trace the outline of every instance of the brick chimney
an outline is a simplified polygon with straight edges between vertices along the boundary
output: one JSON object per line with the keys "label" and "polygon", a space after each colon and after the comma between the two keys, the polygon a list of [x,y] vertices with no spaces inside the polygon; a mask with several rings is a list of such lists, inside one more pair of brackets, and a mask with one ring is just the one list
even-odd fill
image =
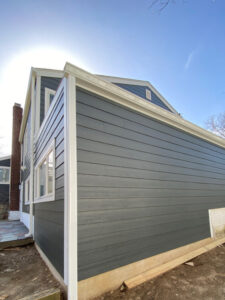
{"label": "brick chimney", "polygon": [[13,111],[12,142],[11,164],[10,187],[9,215],[8,218],[10,220],[19,220],[20,218],[19,206],[20,196],[20,192],[19,187],[20,183],[20,179],[21,149],[19,141],[19,136],[22,118],[22,111],[23,111],[20,104],[15,103],[13,107]]}

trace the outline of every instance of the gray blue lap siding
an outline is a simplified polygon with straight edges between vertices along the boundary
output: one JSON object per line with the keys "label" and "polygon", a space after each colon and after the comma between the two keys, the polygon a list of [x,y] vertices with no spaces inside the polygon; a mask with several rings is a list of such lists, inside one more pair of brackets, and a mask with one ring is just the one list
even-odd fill
{"label": "gray blue lap siding", "polygon": [[113,83],[116,85],[138,96],[143,98],[148,101],[161,107],[171,112],[170,108],[160,99],[159,98],[152,90],[151,92],[151,100],[148,100],[146,97],[146,89],[150,90],[148,86],[135,85],[118,83]]}
{"label": "gray blue lap siding", "polygon": [[210,236],[208,209],[225,207],[225,149],[216,146],[203,140],[164,124],[158,121],[116,104],[108,100],[82,90],[77,89],[77,138],[78,182],[78,274],[80,280],[90,277],[180,246],[206,238]]}
{"label": "gray blue lap siding", "polygon": [[36,242],[60,274],[64,277],[64,93],[61,93],[43,129],[41,134],[38,139],[35,146],[35,165],[42,156],[54,139],[55,139],[55,201],[40,203],[36,203],[34,206],[34,237]]}

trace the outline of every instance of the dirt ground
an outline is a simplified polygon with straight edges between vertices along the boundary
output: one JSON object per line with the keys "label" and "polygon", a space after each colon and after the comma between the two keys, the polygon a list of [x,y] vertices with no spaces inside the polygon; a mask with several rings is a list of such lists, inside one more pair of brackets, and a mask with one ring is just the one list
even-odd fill
{"label": "dirt ground", "polygon": [[133,289],[122,292],[118,290],[117,291],[113,291],[95,299],[96,300],[164,300],[216,300],[225,299],[225,244],[224,244],[192,260],[195,266],[189,266],[184,264],[162,275],[139,286]]}
{"label": "dirt ground", "polygon": [[22,299],[23,297],[31,295],[36,292],[39,292],[53,288],[60,288],[60,284],[56,281],[49,271],[45,264],[39,255],[36,249],[33,245],[23,247],[11,248],[0,251],[0,300],[13,300]]}

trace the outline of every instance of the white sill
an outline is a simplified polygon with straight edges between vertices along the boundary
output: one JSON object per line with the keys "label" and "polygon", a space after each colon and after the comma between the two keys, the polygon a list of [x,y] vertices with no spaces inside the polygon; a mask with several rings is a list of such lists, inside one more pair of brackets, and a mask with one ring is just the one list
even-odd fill
{"label": "white sill", "polygon": [[30,205],[30,202],[29,201],[25,201],[24,204],[25,205]]}
{"label": "white sill", "polygon": [[42,196],[38,198],[35,198],[34,200],[34,204],[37,203],[48,202],[56,200],[54,199],[54,195],[52,194],[49,195]]}
{"label": "white sill", "polygon": [[11,183],[7,182],[0,182],[0,185],[9,185]]}

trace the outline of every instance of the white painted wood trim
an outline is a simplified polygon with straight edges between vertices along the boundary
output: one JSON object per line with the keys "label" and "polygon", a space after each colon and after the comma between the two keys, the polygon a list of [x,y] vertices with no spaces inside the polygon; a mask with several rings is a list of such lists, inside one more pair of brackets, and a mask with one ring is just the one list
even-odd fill
{"label": "white painted wood trim", "polygon": [[64,158],[65,166],[65,185],[64,189],[65,193],[64,201],[65,203],[65,214],[64,220],[68,223],[64,225],[65,234],[64,237],[65,241],[64,262],[64,279],[68,286],[68,299],[73,300],[77,300],[77,166],[76,123],[76,82],[74,76],[69,75],[66,79],[65,108],[64,114],[65,122],[64,131],[65,129],[65,160]]}
{"label": "white painted wood trim", "polygon": [[140,113],[151,117],[157,120],[181,130],[189,134],[193,135],[224,148],[225,148],[225,139],[221,138],[210,132],[184,119],[177,115],[155,105],[150,102],[143,99],[127,91],[122,89],[111,83],[105,81],[96,76],[68,63],[67,62],[64,69],[66,73],[75,76],[76,80],[76,85],[91,92],[106,98],[118,104],[122,105]]}
{"label": "white painted wood trim", "polygon": [[40,97],[41,82],[41,78],[38,74],[36,81],[36,95],[35,99],[36,97],[35,103],[36,101],[35,105],[36,107],[35,120],[36,118],[35,123],[35,136],[36,136],[39,130],[40,126],[40,101],[41,95]]}
{"label": "white painted wood trim", "polygon": [[28,230],[29,228],[29,214],[21,211],[20,214],[20,220],[27,228]]}
{"label": "white painted wood trim", "polygon": [[55,90],[45,87],[45,117],[47,113],[50,106],[50,95],[54,95],[55,97],[56,92]]}
{"label": "white painted wood trim", "polygon": [[30,142],[30,149],[31,153],[30,158],[30,194],[29,198],[30,202],[29,211],[30,218],[29,225],[29,231],[28,235],[32,235],[34,234],[33,219],[33,212],[34,192],[34,146],[34,140],[35,120],[35,95],[34,91],[35,81],[35,75],[32,76],[31,87],[31,123]]}

